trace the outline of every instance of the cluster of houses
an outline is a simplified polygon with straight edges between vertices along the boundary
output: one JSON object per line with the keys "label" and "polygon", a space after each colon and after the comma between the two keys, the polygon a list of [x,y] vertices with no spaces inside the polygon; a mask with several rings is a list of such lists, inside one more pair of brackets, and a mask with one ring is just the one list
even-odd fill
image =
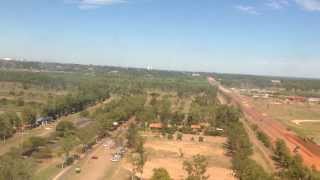
{"label": "cluster of houses", "polygon": [[[159,131],[163,129],[164,127],[162,123],[151,123],[150,122],[149,127],[152,131]],[[196,132],[201,132],[202,128],[207,126],[207,124],[193,124],[190,126],[193,132],[198,133]],[[180,126],[177,128],[181,128],[184,126]],[[168,125],[169,129],[171,126],[172,125]]]}
{"label": "cluster of houses", "polygon": [[257,99],[262,98],[260,99],[276,98],[280,100],[284,101],[284,103],[291,103],[289,102],[298,103],[307,103],[305,102],[316,104],[316,103],[320,103],[320,98],[312,97],[294,96],[289,96],[279,95],[279,92],[283,90],[279,88],[274,90],[264,89],[239,89],[240,94],[250,96]]}

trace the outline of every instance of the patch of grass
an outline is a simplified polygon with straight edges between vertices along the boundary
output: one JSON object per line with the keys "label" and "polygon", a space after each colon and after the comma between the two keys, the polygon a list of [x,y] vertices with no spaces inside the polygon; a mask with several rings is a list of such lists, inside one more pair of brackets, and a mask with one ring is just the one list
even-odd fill
{"label": "patch of grass", "polygon": [[37,173],[36,174],[33,178],[33,180],[44,180],[51,179],[63,169],[56,167],[56,164],[54,164],[44,169]]}

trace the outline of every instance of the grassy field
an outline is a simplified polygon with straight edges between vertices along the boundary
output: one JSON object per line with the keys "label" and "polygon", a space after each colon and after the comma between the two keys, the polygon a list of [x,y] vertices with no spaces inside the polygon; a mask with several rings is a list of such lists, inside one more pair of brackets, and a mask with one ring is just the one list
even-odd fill
{"label": "grassy field", "polygon": [[320,120],[320,105],[318,104],[311,105],[306,103],[284,104],[272,104],[272,100],[255,99],[254,102],[255,107],[259,109],[262,112],[273,117],[274,119],[278,120],[297,133],[303,137],[313,138],[316,143],[320,144],[320,122],[303,122],[299,124],[294,123],[294,120]]}
{"label": "grassy field", "polygon": [[34,85],[23,85],[22,83],[14,82],[7,82],[1,81],[0,84],[0,111],[5,112],[20,112],[23,108],[27,106],[37,110],[41,108],[41,106],[42,106],[47,103],[48,98],[53,98],[64,95],[67,93],[65,91],[50,89],[46,89],[40,86]]}

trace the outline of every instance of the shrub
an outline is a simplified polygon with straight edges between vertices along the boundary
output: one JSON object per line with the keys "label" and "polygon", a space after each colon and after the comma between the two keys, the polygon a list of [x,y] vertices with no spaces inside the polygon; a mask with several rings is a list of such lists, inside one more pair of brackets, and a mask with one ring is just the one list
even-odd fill
{"label": "shrub", "polygon": [[256,133],[258,139],[267,147],[270,147],[271,143],[269,138],[265,133],[261,131],[257,131],[257,135]]}
{"label": "shrub", "polygon": [[204,137],[200,136],[199,136],[198,140],[199,142],[203,142],[204,141]]}
{"label": "shrub", "polygon": [[50,148],[48,147],[43,147],[45,148],[40,148],[40,150],[36,153],[35,153],[34,157],[41,159],[47,159],[52,157],[52,152]]}
{"label": "shrub", "polygon": [[172,180],[169,174],[166,169],[162,168],[156,168],[158,169],[153,169],[153,177],[152,175],[151,180]]}
{"label": "shrub", "polygon": [[86,110],[83,110],[85,111],[80,112],[80,116],[83,117],[87,117],[91,114]]}
{"label": "shrub", "polygon": [[171,140],[173,139],[173,135],[172,134],[168,134],[167,137],[170,141]]}
{"label": "shrub", "polygon": [[176,137],[177,135],[176,139],[181,141],[183,137],[183,134],[179,132],[180,133],[177,133]]}

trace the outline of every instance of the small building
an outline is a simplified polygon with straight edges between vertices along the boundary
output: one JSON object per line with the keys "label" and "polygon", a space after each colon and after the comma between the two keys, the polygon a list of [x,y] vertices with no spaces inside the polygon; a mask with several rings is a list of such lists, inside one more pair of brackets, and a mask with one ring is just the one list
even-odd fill
{"label": "small building", "polygon": [[308,102],[311,103],[320,103],[320,98],[308,98]]}
{"label": "small building", "polygon": [[149,128],[152,130],[159,130],[163,128],[163,125],[160,123],[151,123],[150,125],[149,123]]}
{"label": "small building", "polygon": [[193,130],[197,130],[201,129],[201,125],[198,125],[195,124],[191,125],[191,127]]}
{"label": "small building", "polygon": [[271,83],[276,86],[279,85],[281,85],[281,81],[279,80],[271,80]]}
{"label": "small building", "polygon": [[201,132],[202,128],[201,125],[195,124],[193,124],[190,126],[192,130],[194,133],[198,133]]}
{"label": "small building", "polygon": [[288,96],[287,99],[291,101],[298,102],[306,102],[306,98],[301,96]]}

